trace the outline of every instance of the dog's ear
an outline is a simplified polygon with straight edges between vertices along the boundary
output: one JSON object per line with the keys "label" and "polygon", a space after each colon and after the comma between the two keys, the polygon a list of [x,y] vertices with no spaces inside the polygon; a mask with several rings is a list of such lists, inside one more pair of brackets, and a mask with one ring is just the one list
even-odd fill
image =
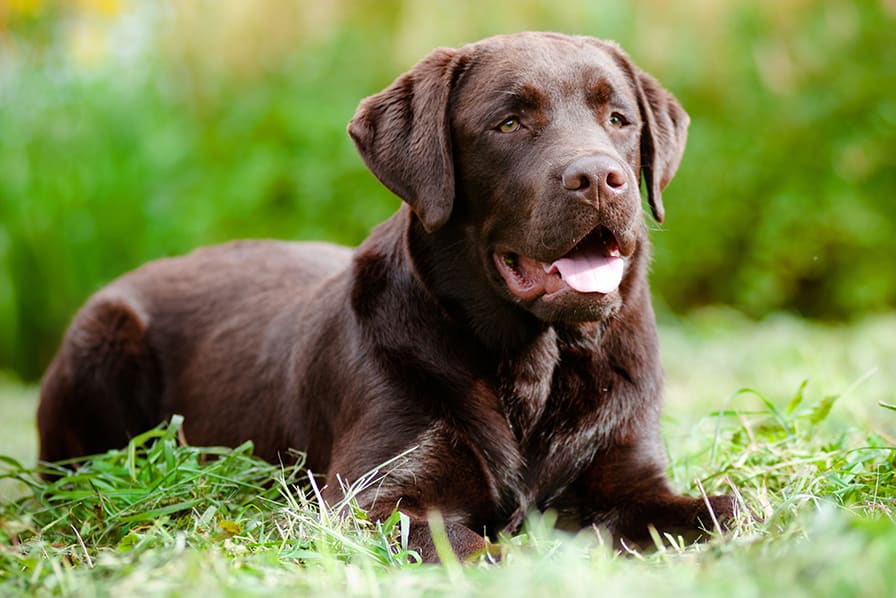
{"label": "dog's ear", "polygon": [[662,201],[662,192],[668,185],[678,168],[685,148],[689,117],[675,97],[661,86],[654,78],[634,67],[639,107],[643,123],[640,144],[641,163],[650,206],[657,222],[662,223],[664,219],[664,209]]}
{"label": "dog's ear", "polygon": [[400,76],[385,90],[362,101],[348,127],[348,131],[367,167],[388,188],[408,203],[428,232],[432,232],[444,225],[450,217],[455,197],[454,171],[449,123],[449,100],[453,83],[465,63],[454,49],[439,48],[423,59],[409,71]]}

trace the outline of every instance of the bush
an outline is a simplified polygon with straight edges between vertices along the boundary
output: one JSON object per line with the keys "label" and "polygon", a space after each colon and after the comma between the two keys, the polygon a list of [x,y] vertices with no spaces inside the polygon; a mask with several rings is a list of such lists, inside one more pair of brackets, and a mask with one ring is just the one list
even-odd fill
{"label": "bush", "polygon": [[[756,3],[659,5],[644,9],[606,5],[540,11],[508,1],[483,6],[468,0],[446,15],[433,6],[396,1],[372,4],[333,3],[331,12],[303,3],[286,19],[266,0],[248,14],[239,2],[173,10],[173,15],[143,5],[146,44],[122,43],[111,23],[127,23],[134,15],[97,15],[47,8],[10,16],[15,32],[0,38],[11,51],[0,65],[0,366],[34,379],[45,367],[71,314],[87,296],[112,278],[146,260],[237,237],[322,238],[355,244],[399,205],[366,171],[343,130],[359,99],[378,90],[431,47],[458,43],[496,32],[493,27],[558,29],[618,39],[642,67],[653,73],[682,100],[694,120],[682,169],[666,194],[668,221],[654,235],[656,259],[653,278],[658,300],[677,312],[712,303],[728,303],[756,316],[781,308],[816,317],[841,318],[890,307],[896,298],[896,270],[882,267],[896,251],[896,223],[889,212],[896,185],[896,49],[889,38],[896,21],[892,8],[873,2],[785,3],[771,11]],[[72,46],[72,31],[106,40],[103,60],[84,39]]]}

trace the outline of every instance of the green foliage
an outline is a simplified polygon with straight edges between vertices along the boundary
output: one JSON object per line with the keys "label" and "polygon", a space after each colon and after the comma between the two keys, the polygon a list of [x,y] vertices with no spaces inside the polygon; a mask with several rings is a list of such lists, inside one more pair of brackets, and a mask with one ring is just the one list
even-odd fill
{"label": "green foliage", "polygon": [[0,240],[0,363],[33,378],[47,363],[70,316],[87,295],[126,270],[155,257],[183,253],[199,245],[238,237],[325,238],[344,243],[357,243],[375,222],[386,218],[398,202],[372,181],[351,148],[343,129],[364,89],[343,91],[323,82],[338,65],[344,46],[336,44],[325,57],[315,55],[310,65],[285,64],[248,92],[233,81],[222,83],[223,89],[206,99],[190,96],[189,82],[160,69],[134,73],[107,72],[90,77],[57,80],[41,70],[19,73],[0,109]]}
{"label": "green foliage", "polygon": [[669,304],[680,311],[701,303],[729,303],[755,315],[784,307],[812,317],[843,317],[892,308],[896,300],[896,279],[885,266],[896,249],[892,199],[896,185],[896,47],[888,41],[896,16],[877,3],[823,2],[799,9],[783,8],[783,13],[740,7],[729,14],[727,44],[712,51],[717,77],[704,77],[680,88],[670,82],[693,116],[693,135],[679,177],[673,184],[668,230],[657,234],[656,284]]}
{"label": "green foliage", "polygon": [[66,36],[98,20],[51,4],[9,18],[0,70],[0,366],[32,380],[45,368],[74,309],[101,285],[146,260],[237,237],[320,238],[355,244],[399,205],[365,170],[343,130],[360,98],[377,91],[434,45],[453,45],[503,30],[556,29],[618,39],[639,64],[676,93],[693,118],[689,144],[680,172],[666,193],[667,223],[655,231],[654,285],[658,300],[678,313],[712,303],[727,303],[756,316],[786,308],[809,316],[841,318],[890,308],[896,301],[896,270],[885,267],[896,252],[896,221],[890,213],[896,184],[896,50],[891,38],[896,16],[889,3],[834,0],[819,3],[691,2],[681,4],[548,6],[533,2],[431,4],[395,1],[383,3],[335,3],[332,14],[310,2],[281,15],[283,4],[265,2],[234,19],[244,30],[223,19],[240,3],[211,3],[191,27],[188,7],[170,19],[144,2],[146,48],[111,37],[107,44],[134,45],[135,58],[110,50],[102,61],[81,59]]}

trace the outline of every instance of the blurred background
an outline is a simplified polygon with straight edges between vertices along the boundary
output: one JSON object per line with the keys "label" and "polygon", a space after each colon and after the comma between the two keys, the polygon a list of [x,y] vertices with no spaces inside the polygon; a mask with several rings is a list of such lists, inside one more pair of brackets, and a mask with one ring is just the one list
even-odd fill
{"label": "blurred background", "polygon": [[435,46],[456,46],[495,33],[541,28],[614,39],[679,98],[692,117],[689,144],[679,173],[665,195],[667,223],[654,227],[655,258],[652,279],[660,315],[667,320],[713,305],[726,305],[755,320],[780,312],[823,321],[845,321],[891,310],[896,302],[896,0],[703,0],[626,2],[534,0],[369,0],[199,0],[176,2],[125,0],[0,0],[0,371],[27,382],[38,378],[52,355],[71,316],[88,295],[119,274],[153,258],[187,252],[196,246],[241,237],[324,239],[355,245],[400,203],[365,170],[344,130],[360,99],[381,89]]}

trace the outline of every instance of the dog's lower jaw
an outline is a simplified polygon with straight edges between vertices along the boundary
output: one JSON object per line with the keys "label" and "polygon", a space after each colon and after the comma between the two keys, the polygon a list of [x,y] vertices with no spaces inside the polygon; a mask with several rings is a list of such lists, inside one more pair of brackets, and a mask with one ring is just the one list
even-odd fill
{"label": "dog's lower jaw", "polygon": [[[646,238],[640,241],[636,252],[626,260],[626,272],[619,289],[607,294],[593,293],[580,293],[570,289],[551,295],[540,294],[527,300],[521,299],[510,292],[496,266],[492,252],[473,255],[450,248],[479,245],[470,241],[471,229],[452,221],[438,231],[429,234],[416,219],[411,218],[406,229],[406,257],[410,268],[419,282],[459,326],[467,328],[490,353],[503,356],[512,355],[527,346],[550,327],[569,329],[612,321],[622,309],[632,281],[643,268],[642,263],[646,256]],[[460,284],[476,279],[477,285]]]}

